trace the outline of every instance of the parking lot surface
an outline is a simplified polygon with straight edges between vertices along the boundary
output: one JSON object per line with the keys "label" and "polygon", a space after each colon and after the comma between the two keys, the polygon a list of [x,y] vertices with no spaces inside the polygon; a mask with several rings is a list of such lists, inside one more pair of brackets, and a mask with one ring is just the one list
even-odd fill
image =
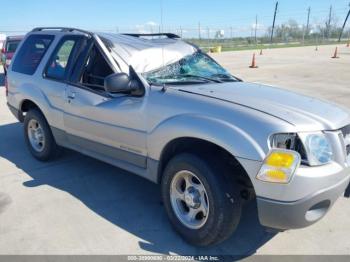
{"label": "parking lot surface", "polygon": [[[311,227],[274,234],[266,232],[258,223],[254,202],[244,208],[241,224],[236,232],[226,243],[210,248],[196,248],[185,243],[171,228],[160,200],[159,187],[135,175],[74,152],[66,151],[62,157],[51,163],[41,163],[32,158],[25,146],[22,127],[10,113],[6,105],[3,74],[0,75],[0,254],[176,254],[185,255],[216,254],[241,255],[248,256],[254,254],[350,254],[349,222],[350,208],[350,199],[341,198],[326,217]],[[235,75],[245,80],[275,85],[332,101],[341,105],[350,107],[350,48],[339,47],[339,59],[331,59],[335,46],[321,46],[317,52],[311,47],[263,50],[263,55],[257,55],[258,69],[248,69],[253,51],[229,52],[212,56]]]}

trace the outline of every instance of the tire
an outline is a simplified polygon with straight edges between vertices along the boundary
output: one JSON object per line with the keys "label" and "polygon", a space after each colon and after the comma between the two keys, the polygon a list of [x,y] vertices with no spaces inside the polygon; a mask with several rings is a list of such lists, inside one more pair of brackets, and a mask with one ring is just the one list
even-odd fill
{"label": "tire", "polygon": [[[206,246],[218,244],[230,237],[237,227],[240,221],[242,205],[238,186],[232,179],[228,179],[226,175],[228,171],[219,161],[210,160],[206,161],[207,158],[188,153],[183,153],[172,158],[164,170],[161,184],[162,190],[162,197],[166,211],[172,225],[185,241],[193,245],[200,246]],[[190,187],[187,189],[187,179],[192,176],[190,185],[195,184],[194,188],[205,189],[204,198],[202,194],[197,193]],[[198,214],[192,219],[187,219],[191,210]],[[202,211],[197,213],[203,206],[208,208],[206,217]],[[185,200],[178,200],[183,199],[182,192],[184,192]],[[185,182],[181,181],[183,174]],[[181,196],[176,198],[179,191]],[[199,201],[198,195],[202,196]],[[200,203],[198,208],[198,202]]]}
{"label": "tire", "polygon": [[[24,120],[24,137],[28,148],[31,153],[37,160],[42,161],[48,161],[53,159],[57,156],[60,151],[59,147],[56,143],[53,136],[50,128],[45,118],[41,112],[37,109],[31,109],[26,113]],[[39,144],[34,143],[41,139],[33,141],[32,139],[35,135],[34,126],[41,129],[41,131],[37,133],[37,137],[42,137],[41,142],[37,143]],[[35,125],[36,122],[39,125]]]}

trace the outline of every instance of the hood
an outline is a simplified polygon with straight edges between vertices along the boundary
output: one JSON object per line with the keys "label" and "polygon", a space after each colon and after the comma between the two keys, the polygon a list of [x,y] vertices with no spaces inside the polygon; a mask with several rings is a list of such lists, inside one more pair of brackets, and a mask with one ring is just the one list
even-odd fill
{"label": "hood", "polygon": [[336,130],[350,124],[350,115],[348,110],[326,101],[306,96],[289,91],[265,85],[241,82],[236,82],[232,83],[213,84],[184,86],[175,86],[174,88],[180,91],[187,92],[219,100],[223,102],[228,102],[236,104],[260,111],[280,119],[293,125],[300,131]]}

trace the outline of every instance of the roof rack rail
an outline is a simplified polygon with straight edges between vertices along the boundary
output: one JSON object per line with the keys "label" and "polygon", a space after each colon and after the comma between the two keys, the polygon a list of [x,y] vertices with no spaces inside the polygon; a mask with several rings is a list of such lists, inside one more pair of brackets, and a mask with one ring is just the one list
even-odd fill
{"label": "roof rack rail", "polygon": [[140,37],[153,36],[165,36],[171,39],[176,39],[181,38],[181,37],[175,34],[171,33],[155,33],[143,34],[125,33],[127,34],[122,34],[124,35],[136,37]]}
{"label": "roof rack rail", "polygon": [[47,30],[59,30],[63,32],[71,32],[75,31],[87,34],[91,36],[93,35],[93,33],[88,31],[75,28],[65,27],[37,27],[32,30],[32,32],[37,32]]}

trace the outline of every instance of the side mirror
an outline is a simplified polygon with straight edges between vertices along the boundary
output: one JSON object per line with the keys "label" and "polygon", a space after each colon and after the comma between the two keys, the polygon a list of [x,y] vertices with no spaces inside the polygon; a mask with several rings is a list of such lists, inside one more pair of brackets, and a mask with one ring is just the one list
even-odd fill
{"label": "side mirror", "polygon": [[137,74],[134,69],[130,66],[129,69],[129,76],[125,73],[118,73],[112,74],[108,76],[104,79],[104,86],[105,90],[109,93],[121,93],[130,94],[134,96],[139,97],[143,96],[145,92],[145,88],[142,82]]}
{"label": "side mirror", "polygon": [[132,92],[131,80],[130,80],[129,76],[125,73],[116,73],[110,75],[105,78],[104,83],[105,90],[110,93],[128,93]]}

